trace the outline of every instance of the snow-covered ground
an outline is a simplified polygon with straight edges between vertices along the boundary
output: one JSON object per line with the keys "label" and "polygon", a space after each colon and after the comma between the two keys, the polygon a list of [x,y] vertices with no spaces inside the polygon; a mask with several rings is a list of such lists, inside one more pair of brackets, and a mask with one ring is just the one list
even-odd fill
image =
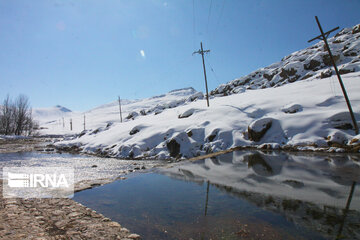
{"label": "snow-covered ground", "polygon": [[[122,124],[120,121],[118,101],[101,106],[83,113],[72,112],[60,106],[50,109],[34,110],[34,118],[40,122],[40,134],[79,134],[55,144],[59,147],[76,146],[86,153],[101,153],[108,156],[124,158],[159,158],[180,157],[187,158],[240,146],[249,146],[267,148],[292,148],[303,150],[322,149],[328,151],[345,151],[341,146],[360,145],[360,135],[355,136],[349,113],[334,71],[329,65],[328,59],[322,43],[317,43],[311,47],[294,53],[286,57],[280,62],[261,69],[252,74],[220,86],[211,93],[210,107],[206,107],[206,101],[202,93],[190,88],[175,90],[163,95],[140,100],[122,100]],[[360,25],[345,29],[329,40],[341,70],[343,80],[353,107],[356,119],[360,122]],[[70,118],[74,129],[70,131]]]}
{"label": "snow-covered ground", "polygon": [[[323,79],[310,78],[306,80],[289,84],[276,88],[258,89],[224,97],[213,98],[210,102],[210,108],[206,107],[206,100],[184,103],[177,107],[164,109],[161,113],[156,114],[152,112],[146,115],[139,115],[120,124],[118,108],[115,103],[109,106],[95,109],[86,113],[89,129],[80,137],[57,143],[58,146],[75,145],[81,147],[83,151],[92,153],[102,151],[113,157],[145,157],[168,158],[171,152],[175,156],[180,153],[184,157],[191,157],[239,146],[259,146],[263,144],[270,144],[274,147],[282,147],[289,146],[303,148],[328,147],[329,142],[347,144],[355,138],[360,139],[360,135],[354,137],[354,131],[335,128],[346,123],[351,124],[350,116],[345,102],[336,84],[336,95],[332,90],[337,81],[335,77]],[[356,118],[360,121],[360,72],[343,75],[343,79],[353,106]],[[256,123],[260,119],[271,119],[271,127],[259,141],[251,141],[248,136],[248,125],[257,125]],[[67,133],[72,132],[57,123],[51,123],[43,125],[49,127],[45,133]],[[145,110],[154,107],[145,100],[132,103],[138,105],[137,109]],[[79,121],[77,128],[74,120],[74,132],[81,132],[83,126]],[[74,114],[73,119],[77,116],[80,120],[83,114]],[[165,101],[168,94],[162,97]],[[179,118],[182,114],[187,117]]]}

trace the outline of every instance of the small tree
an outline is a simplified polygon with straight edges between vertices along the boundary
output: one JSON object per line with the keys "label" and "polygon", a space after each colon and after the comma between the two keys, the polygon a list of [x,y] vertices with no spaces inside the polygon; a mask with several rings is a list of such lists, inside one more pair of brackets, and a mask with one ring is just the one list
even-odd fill
{"label": "small tree", "polygon": [[23,95],[19,95],[13,103],[8,94],[3,102],[3,106],[1,106],[0,117],[0,133],[6,135],[13,134],[17,135],[26,134],[30,135],[32,132],[35,125],[36,125],[33,120],[31,115],[32,111],[30,107],[29,101],[27,96]]}
{"label": "small tree", "polygon": [[1,108],[0,119],[0,131],[1,133],[6,135],[11,134],[14,128],[14,123],[13,119],[14,115],[14,107],[9,95],[7,95],[7,96],[3,102],[3,104]]}

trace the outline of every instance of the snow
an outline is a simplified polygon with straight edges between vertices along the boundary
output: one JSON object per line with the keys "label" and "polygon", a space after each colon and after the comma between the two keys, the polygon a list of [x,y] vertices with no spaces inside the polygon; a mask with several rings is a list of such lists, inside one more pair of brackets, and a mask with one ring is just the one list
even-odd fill
{"label": "snow", "polygon": [[[239,146],[262,146],[267,145],[277,148],[290,146],[308,150],[316,146],[320,148],[328,147],[328,142],[348,143],[352,139],[356,137],[353,130],[336,129],[332,123],[344,122],[351,123],[347,110],[346,104],[342,96],[333,96],[331,78],[319,79],[313,77],[306,80],[274,88],[251,90],[244,93],[210,99],[210,108],[206,107],[206,99],[190,102],[182,102],[179,106],[172,108],[165,108],[159,115],[152,112],[146,115],[139,114],[133,119],[128,119],[120,124],[118,108],[116,105],[99,108],[86,112],[87,130],[81,137],[75,137],[55,144],[59,146],[75,145],[81,147],[85,153],[105,152],[110,156],[116,157],[159,158],[164,159],[170,156],[167,145],[173,138],[180,146],[180,153],[183,158],[187,158]],[[343,80],[348,89],[348,95],[353,104],[353,109],[356,114],[360,111],[360,72],[343,75]],[[160,97],[134,101],[134,102],[123,105],[125,112],[138,112],[142,110],[147,111],[154,108],[152,104],[156,98],[156,104],[163,105],[174,100],[174,96],[171,92]],[[247,127],[257,119],[272,119],[272,126],[260,141],[254,142],[247,138]],[[74,131],[63,129],[62,125],[54,123],[46,123],[41,126],[49,128],[41,130],[44,134],[57,132],[78,133],[82,131],[82,113],[73,113],[74,125]],[[283,112],[285,106],[298,108],[302,105],[302,110],[291,114]],[[190,115],[185,118],[178,118],[182,115]],[[359,113],[355,115],[359,121]],[[81,122],[74,122],[78,118]],[[189,97],[182,95],[183,99]]]}
{"label": "snow", "polygon": [[[353,130],[349,128],[352,124],[336,75],[322,78],[320,74],[329,69],[324,62],[323,44],[319,42],[313,46],[285,57],[283,61],[258,70],[244,77],[219,86],[211,95],[210,107],[206,106],[204,95],[192,88],[178,89],[165,94],[146,99],[132,100],[122,100],[122,110],[123,122],[120,122],[118,101],[103,105],[83,113],[65,112],[58,108],[48,112],[33,114],[40,122],[40,134],[81,134],[55,144],[60,147],[75,145],[79,147],[86,153],[102,153],[112,157],[129,158],[170,158],[168,143],[173,140],[181,146],[177,157],[187,158],[240,146],[283,148],[296,148],[300,150],[314,150],[318,149],[329,150],[332,143],[337,143],[351,145],[351,140],[360,139],[360,135],[355,135]],[[338,55],[343,68],[351,68],[352,72],[341,75],[348,93],[356,119],[360,121],[360,58],[346,53],[342,50],[360,52],[360,33],[352,34],[352,29],[345,29],[329,40],[334,51],[334,55]],[[264,119],[271,119],[271,126],[260,140],[255,142],[249,139],[248,126],[261,129]],[[319,62],[319,66],[311,70],[305,69],[312,59]],[[74,129],[70,132],[69,121],[71,117]],[[62,124],[61,117],[65,118],[65,128]],[[86,115],[86,132],[83,124]],[[339,148],[331,151],[344,151]],[[306,75],[306,79],[301,78]]]}

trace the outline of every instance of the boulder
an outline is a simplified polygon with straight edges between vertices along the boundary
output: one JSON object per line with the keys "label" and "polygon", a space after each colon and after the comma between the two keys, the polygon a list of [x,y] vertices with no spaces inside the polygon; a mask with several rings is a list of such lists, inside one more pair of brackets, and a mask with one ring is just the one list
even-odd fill
{"label": "boulder", "polygon": [[318,61],[313,59],[311,60],[310,61],[310,62],[306,64],[304,64],[304,69],[307,70],[314,70],[322,64]]}
{"label": "boulder", "polygon": [[180,151],[180,144],[174,139],[170,140],[167,144],[167,148],[171,157],[177,157],[179,155]]}
{"label": "boulder", "polygon": [[273,118],[262,118],[260,119],[258,119],[251,123],[248,127],[248,135],[250,140],[255,141],[260,141],[267,131],[272,125]]}
{"label": "boulder", "polygon": [[179,119],[184,118],[188,118],[189,117],[194,113],[195,109],[189,109],[187,110],[178,116],[178,118],[181,118]]}
{"label": "boulder", "polygon": [[300,104],[289,104],[285,106],[280,110],[283,111],[284,113],[288,113],[291,114],[296,113],[302,111],[303,108],[302,107]]}
{"label": "boulder", "polygon": [[136,126],[128,133],[131,135],[133,135],[139,132],[141,130]]}

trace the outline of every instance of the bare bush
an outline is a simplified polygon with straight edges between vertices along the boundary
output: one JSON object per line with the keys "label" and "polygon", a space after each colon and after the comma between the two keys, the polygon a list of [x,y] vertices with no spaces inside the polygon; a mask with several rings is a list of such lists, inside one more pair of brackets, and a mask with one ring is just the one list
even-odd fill
{"label": "bare bush", "polygon": [[31,112],[32,112],[29,101],[28,97],[24,95],[20,95],[16,98],[14,102],[11,99],[8,94],[1,107],[0,116],[0,134],[9,135],[13,134],[18,135],[27,134],[25,135],[30,135],[33,131],[35,124],[32,118]]}

